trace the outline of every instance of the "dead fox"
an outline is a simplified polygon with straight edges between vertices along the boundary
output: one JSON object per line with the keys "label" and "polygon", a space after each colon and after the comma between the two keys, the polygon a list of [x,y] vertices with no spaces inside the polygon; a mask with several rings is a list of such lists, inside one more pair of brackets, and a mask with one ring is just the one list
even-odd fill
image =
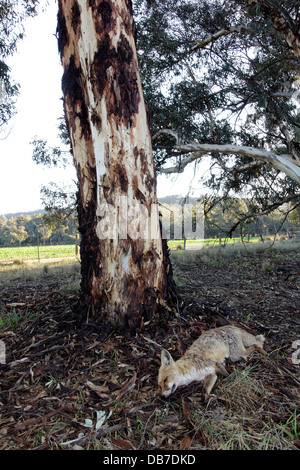
{"label": "dead fox", "polygon": [[255,336],[240,328],[230,325],[228,325],[206,331],[196,340],[179,360],[174,361],[170,354],[167,350],[163,349],[161,353],[161,364],[158,377],[158,384],[161,389],[163,396],[167,397],[175,391],[180,385],[187,385],[194,381],[204,381],[204,398],[207,400],[216,382],[218,373],[227,377],[228,373],[223,364],[226,358],[234,362],[242,359],[246,359],[254,350],[258,350],[264,354],[268,354],[262,348],[265,339],[263,335]]}

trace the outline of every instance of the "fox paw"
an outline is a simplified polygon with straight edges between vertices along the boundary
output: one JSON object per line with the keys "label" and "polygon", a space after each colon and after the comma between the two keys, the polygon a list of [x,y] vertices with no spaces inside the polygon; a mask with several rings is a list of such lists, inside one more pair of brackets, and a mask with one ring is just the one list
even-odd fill
{"label": "fox paw", "polygon": [[217,395],[213,394],[212,393],[208,395],[209,394],[204,393],[202,396],[202,400],[204,404],[208,404],[209,403],[217,400]]}

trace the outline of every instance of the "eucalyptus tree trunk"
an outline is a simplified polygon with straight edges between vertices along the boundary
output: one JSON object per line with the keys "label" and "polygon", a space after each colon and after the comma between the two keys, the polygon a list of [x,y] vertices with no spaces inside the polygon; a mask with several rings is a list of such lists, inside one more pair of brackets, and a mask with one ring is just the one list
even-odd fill
{"label": "eucalyptus tree trunk", "polygon": [[81,299],[88,316],[96,315],[104,322],[120,327],[136,328],[153,312],[160,299],[166,299],[168,292],[168,280],[171,274],[167,256],[163,247],[160,231],[157,204],[155,172],[147,114],[140,81],[135,44],[131,0],[59,0],[58,25],[58,43],[64,70],[62,81],[65,111],[79,183],[78,205],[79,227],[82,238],[80,247],[82,272]]}

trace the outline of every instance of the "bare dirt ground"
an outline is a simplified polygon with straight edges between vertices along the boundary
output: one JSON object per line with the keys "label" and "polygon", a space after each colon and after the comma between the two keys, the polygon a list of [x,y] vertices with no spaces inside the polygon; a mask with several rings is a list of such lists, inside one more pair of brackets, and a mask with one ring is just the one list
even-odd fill
{"label": "bare dirt ground", "polygon": [[[300,381],[300,365],[296,364],[293,343],[300,338],[300,254],[295,250],[282,254],[271,250],[266,253],[233,253],[229,256],[208,256],[204,254],[176,252],[172,254],[175,278],[181,298],[177,306],[177,315],[168,313],[168,319],[154,317],[134,336],[107,334],[90,319],[88,325],[80,325],[73,313],[79,282],[78,266],[69,266],[56,271],[49,266],[33,277],[16,275],[11,279],[0,275],[0,316],[2,320],[0,339],[5,346],[6,364],[0,364],[0,449],[66,449],[137,450],[260,449],[300,449],[299,425]],[[226,364],[230,375],[219,379],[208,403],[202,402],[201,383],[178,389],[168,400],[160,398],[157,387],[157,375],[160,362],[160,345],[170,350],[177,359],[204,330],[229,323],[241,326],[256,334],[265,334],[268,357],[255,352],[247,363]]]}

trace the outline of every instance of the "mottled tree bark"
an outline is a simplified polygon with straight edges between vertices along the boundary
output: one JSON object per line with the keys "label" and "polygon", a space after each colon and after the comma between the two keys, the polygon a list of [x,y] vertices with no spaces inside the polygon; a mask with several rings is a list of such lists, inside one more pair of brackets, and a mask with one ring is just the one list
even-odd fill
{"label": "mottled tree bark", "polygon": [[[155,170],[146,110],[141,87],[136,53],[131,0],[59,0],[58,27],[58,42],[64,71],[62,82],[65,111],[79,183],[78,207],[79,227],[81,234],[82,291],[81,300],[89,315],[95,314],[103,321],[119,327],[137,328],[158,304],[157,299],[167,297],[168,291],[169,264],[164,252],[158,222]],[[143,217],[136,223],[137,218],[142,212]]]}

